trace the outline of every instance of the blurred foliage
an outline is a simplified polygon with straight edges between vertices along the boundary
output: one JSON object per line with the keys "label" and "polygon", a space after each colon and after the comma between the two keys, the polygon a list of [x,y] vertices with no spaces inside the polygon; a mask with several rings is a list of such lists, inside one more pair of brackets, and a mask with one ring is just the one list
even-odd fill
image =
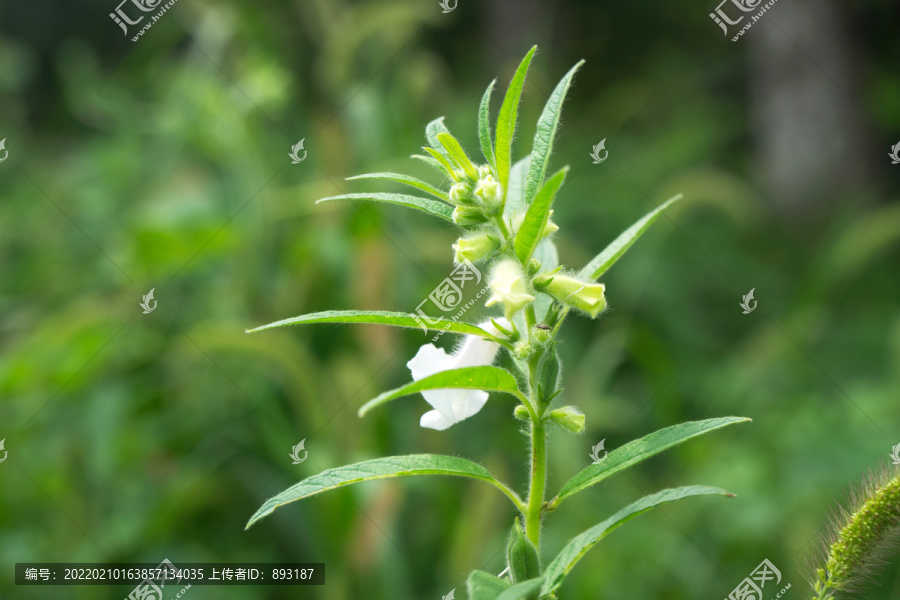
{"label": "blurred foliage", "polygon": [[[0,6],[0,131],[10,155],[0,167],[0,352],[0,432],[10,456],[0,467],[0,598],[123,598],[128,588],[15,588],[11,573],[14,562],[303,561],[327,563],[327,584],[319,589],[193,587],[190,598],[435,599],[462,584],[473,567],[499,572],[512,515],[494,490],[452,480],[372,484],[295,505],[245,533],[243,524],[264,499],[301,478],[328,467],[387,454],[440,451],[479,460],[517,486],[525,482],[524,439],[511,425],[508,403],[494,399],[480,415],[443,433],[417,427],[425,402],[407,401],[360,422],[354,410],[380,391],[408,379],[405,363],[424,340],[420,333],[376,328],[310,328],[246,336],[244,328],[328,307],[412,311],[450,269],[452,233],[423,216],[381,207],[314,206],[317,197],[363,189],[342,179],[355,173],[404,168],[423,141],[423,125],[440,114],[468,148],[476,149],[475,118],[479,94],[495,75],[504,85],[526,47],[541,45],[519,123],[534,123],[552,83],[580,58],[588,59],[567,104],[554,164],[574,166],[556,211],[562,262],[578,267],[639,216],[677,191],[687,196],[605,279],[612,310],[601,322],[570,321],[564,334],[566,390],[559,402],[577,404],[588,415],[586,435],[551,437],[551,489],[585,465],[590,446],[606,437],[608,449],[677,421],[733,414],[751,416],[755,423],[695,441],[573,500],[544,543],[550,551],[636,497],[672,485],[706,483],[738,493],[732,501],[701,500],[652,513],[617,532],[580,564],[562,597],[722,598],[765,557],[779,567],[796,595],[806,593],[799,561],[847,485],[900,441],[900,312],[897,307],[900,218],[896,202],[900,172],[869,164],[874,179],[862,192],[840,190],[802,218],[775,217],[754,166],[746,42],[725,43],[708,17],[712,2],[616,5],[570,0],[540,9],[537,3],[465,3],[445,16],[434,1],[180,2],[134,45],[107,18],[115,3],[96,0],[76,6],[62,1]],[[859,71],[865,76],[855,103],[873,116],[886,141],[900,130],[898,51],[886,1],[869,0],[852,8]],[[867,597],[900,599],[896,559]],[[589,163],[589,148],[606,136],[611,158],[598,167]],[[760,308],[744,317],[737,303],[754,286]],[[305,437],[309,460],[291,466],[289,448]],[[308,160],[291,166],[286,153],[303,137]],[[137,302],[154,287],[159,308],[143,316]],[[518,155],[529,151],[532,132],[524,125],[516,141]]]}

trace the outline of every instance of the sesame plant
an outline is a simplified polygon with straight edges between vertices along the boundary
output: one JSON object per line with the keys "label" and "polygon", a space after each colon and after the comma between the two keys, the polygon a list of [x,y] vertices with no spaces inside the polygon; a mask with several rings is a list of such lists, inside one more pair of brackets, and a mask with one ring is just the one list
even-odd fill
{"label": "sesame plant", "polygon": [[[582,62],[575,65],[553,90],[538,121],[531,155],[513,164],[512,144],[524,81],[536,48],[531,49],[518,67],[504,97],[492,132],[490,102],[496,80],[487,87],[478,110],[478,133],[484,161],[475,162],[439,118],[427,125],[425,153],[412,157],[432,167],[449,183],[449,190],[403,174],[375,173],[353,177],[389,181],[412,187],[418,194],[362,193],[325,198],[318,202],[346,200],[388,203],[420,211],[461,229],[459,238],[453,246],[454,263],[487,266],[490,293],[485,306],[496,307],[497,315],[478,324],[400,312],[328,311],[294,317],[251,330],[323,323],[362,323],[431,330],[463,336],[453,353],[426,343],[408,363],[413,382],[379,395],[360,408],[360,417],[403,397],[421,394],[432,409],[421,417],[420,426],[442,431],[478,413],[491,394],[508,397],[516,403],[510,415],[530,441],[530,475],[528,489],[521,495],[477,463],[459,457],[428,454],[383,457],[331,469],[303,480],[264,503],[248,522],[248,528],[286,504],[355,483],[396,477],[445,475],[468,478],[496,487],[511,503],[507,567],[499,576],[475,569],[467,580],[470,600],[555,598],[562,583],[585,553],[617,527],[658,505],[695,496],[730,496],[714,487],[690,486],[662,490],[640,499],[574,537],[549,561],[541,556],[541,535],[544,521],[568,499],[653,456],[693,438],[748,419],[727,417],[678,424],[652,433],[614,450],[580,471],[552,493],[547,488],[547,431],[554,427],[577,435],[585,430],[585,414],[573,405],[559,406],[563,393],[557,339],[569,314],[595,320],[607,307],[605,284],[597,282],[678,197],[670,199],[632,225],[579,271],[560,267],[552,238],[559,228],[551,220],[555,200],[564,183],[568,168],[549,173],[549,162],[558,131],[563,101]],[[508,353],[510,369],[493,366],[499,353]]]}

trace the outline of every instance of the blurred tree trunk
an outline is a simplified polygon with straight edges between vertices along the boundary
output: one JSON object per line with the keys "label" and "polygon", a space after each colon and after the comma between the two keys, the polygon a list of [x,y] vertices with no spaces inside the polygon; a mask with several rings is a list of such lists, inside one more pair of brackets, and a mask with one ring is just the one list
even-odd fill
{"label": "blurred tree trunk", "polygon": [[795,216],[813,213],[858,190],[866,174],[865,158],[872,155],[871,148],[866,147],[868,120],[858,107],[855,76],[858,64],[843,5],[836,0],[791,0],[776,4],[748,36],[752,66],[752,119],[760,178],[770,193],[775,210],[785,216]]}

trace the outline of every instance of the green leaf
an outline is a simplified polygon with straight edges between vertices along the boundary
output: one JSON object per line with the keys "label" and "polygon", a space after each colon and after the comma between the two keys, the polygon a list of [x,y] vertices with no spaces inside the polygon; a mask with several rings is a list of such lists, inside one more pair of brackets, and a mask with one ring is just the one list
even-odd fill
{"label": "green leaf", "polygon": [[525,217],[515,236],[515,247],[516,255],[523,264],[527,264],[543,236],[543,233],[549,219],[549,214],[555,197],[565,178],[568,168],[567,166],[555,174],[543,185],[526,212]]}
{"label": "green leaf", "polygon": [[435,200],[402,194],[386,193],[353,193],[319,199],[315,204],[339,200],[350,200],[355,202],[357,200],[387,203],[403,206],[427,213],[452,223],[453,206],[449,204]]}
{"label": "green leaf", "polygon": [[647,459],[691,439],[733,424],[752,421],[743,417],[723,417],[699,421],[683,423],[662,429],[627,444],[610,452],[603,462],[586,467],[563,485],[554,500],[549,503],[553,509],[563,500],[622,471]]}
{"label": "green leaf", "polygon": [[442,167],[449,177],[455,180],[457,179],[455,167],[451,164],[446,156],[439,151],[428,147],[423,147],[424,150],[433,157],[436,162]]}
{"label": "green leaf", "polygon": [[469,576],[467,583],[468,596],[469,600],[497,600],[498,596],[510,587],[510,582],[483,571],[475,570]]}
{"label": "green leaf", "polygon": [[487,88],[482,98],[479,110],[479,136],[482,152],[486,160],[496,173],[496,162],[493,145],[490,122],[490,100],[496,82],[496,78]]}
{"label": "green leaf", "polygon": [[447,331],[453,333],[475,335],[488,339],[497,340],[494,336],[476,326],[447,319],[422,319],[419,315],[395,312],[375,311],[326,311],[303,315],[274,322],[263,326],[248,330],[247,333],[253,333],[265,330],[288,326],[324,323],[347,323],[388,325],[407,328],[426,328],[433,331]]}
{"label": "green leaf", "polygon": [[504,206],[504,219],[509,223],[513,223],[516,219],[517,215],[526,211],[527,207],[524,202],[524,191],[525,179],[530,163],[530,157],[525,157],[514,164],[511,170],[509,181],[509,188],[507,194],[506,202]]}
{"label": "green leaf", "polygon": [[437,134],[437,138],[453,161],[462,168],[469,177],[474,180],[478,180],[478,174],[477,170],[468,157],[456,138],[448,133],[444,132]]}
{"label": "green leaf", "polygon": [[447,193],[435,187],[428,183],[408,175],[386,172],[363,174],[347,178],[348,181],[363,179],[375,179],[388,180],[408,185],[426,192],[444,201],[449,201],[449,197]]}
{"label": "green leaf", "polygon": [[451,175],[439,161],[430,156],[418,155],[411,155],[410,158],[421,161],[435,170],[443,176],[448,177]]}
{"label": "green leaf", "polygon": [[304,480],[266,501],[247,523],[247,529],[283,505],[316,495],[323,492],[358,483],[390,478],[423,475],[441,475],[465,477],[484,481],[498,488],[518,506],[522,504],[517,496],[479,464],[461,458],[450,456],[423,454],[380,458],[326,470]]}
{"label": "green leaf", "polygon": [[530,165],[525,190],[525,203],[530,203],[534,195],[543,183],[558,129],[564,100],[576,72],[585,63],[582,59],[560,81],[548,100],[538,121],[534,139]]}
{"label": "green leaf", "polygon": [[544,578],[536,578],[512,586],[500,594],[496,600],[537,600],[541,594],[541,589],[545,582]]}
{"label": "green leaf", "polygon": [[646,215],[617,237],[612,243],[593,259],[579,272],[579,276],[588,280],[595,280],[604,274],[622,256],[662,213],[666,209],[674,203],[683,197],[679,194]]}
{"label": "green leaf", "polygon": [[430,122],[426,127],[426,138],[431,148],[446,156],[445,152],[438,138],[438,134],[443,133],[450,133],[446,126],[444,124],[444,117],[442,116]]}
{"label": "green leaf", "polygon": [[496,130],[496,161],[499,180],[505,195],[508,185],[511,162],[512,142],[515,131],[518,107],[522,92],[526,75],[536,49],[534,45],[525,57],[519,66],[510,83],[499,112]]}
{"label": "green leaf", "polygon": [[398,398],[429,390],[466,389],[508,393],[524,400],[522,393],[519,391],[515,377],[504,369],[492,366],[475,366],[443,371],[381,394],[364,405],[359,411],[359,416],[363,417],[374,408]]}
{"label": "green leaf", "polygon": [[557,589],[578,561],[597,543],[611,532],[633,518],[661,504],[676,501],[690,496],[711,495],[732,496],[727,492],[717,488],[701,486],[688,486],[671,489],[667,489],[645,497],[624,508],[611,517],[580,534],[567,544],[548,566],[544,573],[545,582],[542,593],[547,595]]}

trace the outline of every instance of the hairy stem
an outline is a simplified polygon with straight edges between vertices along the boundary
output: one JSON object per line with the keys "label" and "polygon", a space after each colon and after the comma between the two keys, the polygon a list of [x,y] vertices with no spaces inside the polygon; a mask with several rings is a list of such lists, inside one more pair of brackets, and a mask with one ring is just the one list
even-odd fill
{"label": "hairy stem", "polygon": [[538,400],[538,380],[537,371],[541,357],[541,353],[536,353],[528,360],[529,382],[533,407],[531,430],[531,475],[527,509],[525,517],[525,529],[526,535],[539,551],[540,533],[546,483],[546,432],[543,420],[543,413]]}
{"label": "hairy stem", "polygon": [[546,433],[544,425],[539,417],[532,422],[531,432],[532,452],[531,479],[527,511],[525,516],[526,524],[525,530],[527,536],[535,546],[539,549],[540,537],[540,531],[545,490],[546,476]]}
{"label": "hairy stem", "polygon": [[553,327],[551,334],[554,339],[556,337],[565,319],[569,312],[569,307],[564,307],[559,313],[557,322]]}
{"label": "hairy stem", "polygon": [[500,215],[494,218],[494,222],[503,239],[504,243],[508,243],[511,239],[511,233],[509,229],[504,221],[501,213]]}

